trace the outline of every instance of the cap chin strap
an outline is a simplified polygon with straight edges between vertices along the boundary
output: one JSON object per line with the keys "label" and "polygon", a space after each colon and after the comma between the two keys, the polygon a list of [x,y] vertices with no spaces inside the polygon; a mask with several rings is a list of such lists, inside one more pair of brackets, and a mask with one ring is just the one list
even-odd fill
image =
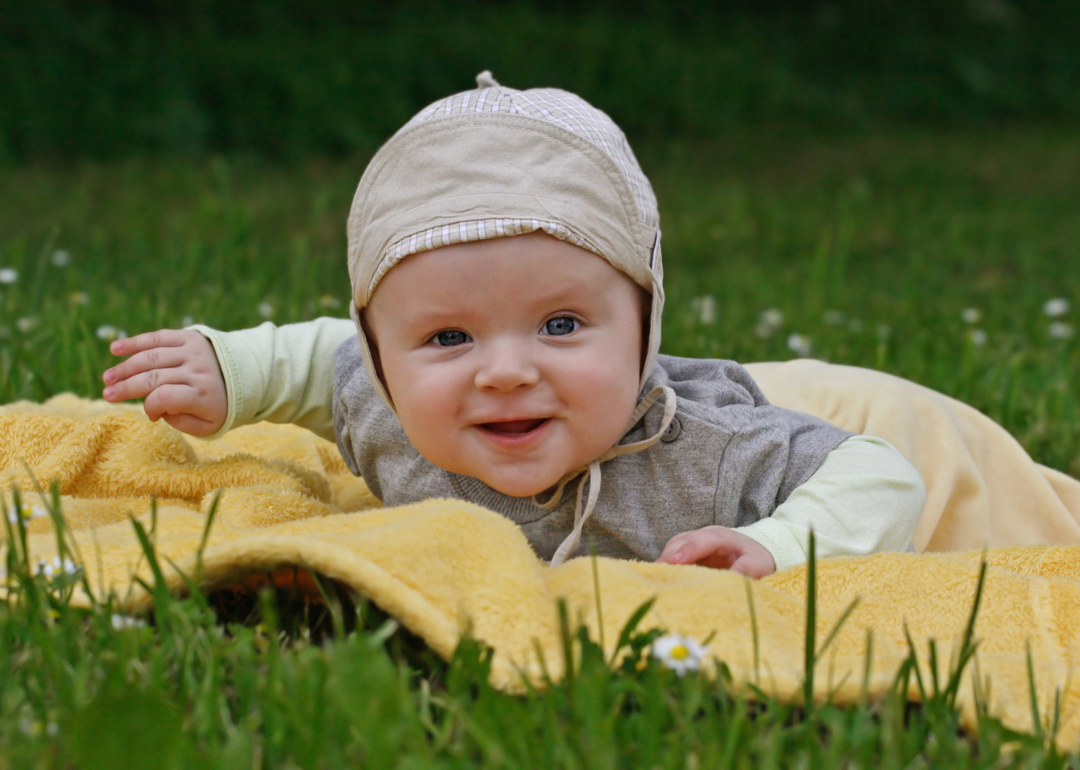
{"label": "cap chin strap", "polygon": [[[618,456],[641,451],[650,447],[657,442],[668,428],[675,416],[677,403],[675,392],[669,386],[657,386],[638,402],[627,426],[628,431],[641,419],[662,396],[665,400],[662,420],[658,431],[644,440],[625,445],[616,445],[587,465],[569,472],[560,479],[550,497],[543,503],[536,494],[532,499],[541,509],[552,510],[560,504],[566,486],[576,478],[580,477],[576,495],[573,529],[557,549],[550,562],[550,566],[557,566],[573,554],[579,546],[584,525],[591,516],[600,493],[601,483],[601,463]],[[586,481],[590,489],[583,509],[582,501]]]}

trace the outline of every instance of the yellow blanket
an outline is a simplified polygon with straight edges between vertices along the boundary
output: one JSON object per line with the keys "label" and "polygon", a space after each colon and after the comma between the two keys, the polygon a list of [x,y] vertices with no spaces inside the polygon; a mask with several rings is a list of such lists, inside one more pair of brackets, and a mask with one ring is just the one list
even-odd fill
{"label": "yellow blanket", "polygon": [[[715,633],[708,651],[729,666],[737,684],[755,684],[785,699],[802,697],[806,570],[796,568],[749,585],[756,613],[757,665],[746,581],[731,573],[700,568],[597,559],[603,617],[597,618],[592,560],[580,557],[554,569],[538,561],[516,526],[494,513],[459,501],[436,500],[397,509],[381,509],[362,482],[349,474],[333,445],[293,426],[254,425],[236,430],[217,442],[201,442],[146,420],[138,407],[119,407],[61,395],[42,405],[19,403],[0,407],[0,466],[5,489],[18,486],[28,504],[38,504],[30,473],[44,485],[57,481],[64,512],[94,592],[117,591],[138,609],[148,598],[131,588],[134,574],[150,579],[128,516],[138,516],[147,525],[150,496],[158,498],[157,551],[193,575],[207,508],[215,490],[225,490],[202,564],[207,585],[222,586],[297,564],[346,584],[372,599],[443,656],[449,656],[464,629],[494,649],[492,681],[508,691],[521,690],[521,673],[538,674],[537,650],[556,676],[562,668],[556,602],[565,597],[571,613],[611,646],[630,614],[649,598],[657,599],[644,624],[702,639]],[[1015,729],[1032,730],[1026,651],[1031,646],[1041,715],[1050,714],[1056,687],[1062,690],[1061,746],[1080,745],[1080,677],[1069,676],[1080,655],[1080,547],[1028,545],[1037,542],[1079,543],[1080,483],[1035,464],[1002,429],[975,411],[931,391],[883,374],[807,361],[751,366],[773,402],[821,414],[844,427],[882,435],[900,447],[922,471],[931,493],[916,544],[938,550],[990,546],[988,577],[976,628],[978,672],[990,710]],[[906,626],[925,668],[928,641],[933,638],[946,659],[959,643],[971,608],[982,552],[890,555],[822,561],[818,570],[818,639],[822,640],[855,596],[861,601],[816,669],[815,696],[845,702],[858,698],[864,682],[871,696],[884,694],[907,651]],[[56,552],[49,519],[38,516],[28,521],[33,556],[51,558]],[[971,667],[960,702],[967,725],[975,723]],[[867,629],[874,635],[869,678],[865,679]],[[175,589],[183,587],[179,576],[166,569]]]}

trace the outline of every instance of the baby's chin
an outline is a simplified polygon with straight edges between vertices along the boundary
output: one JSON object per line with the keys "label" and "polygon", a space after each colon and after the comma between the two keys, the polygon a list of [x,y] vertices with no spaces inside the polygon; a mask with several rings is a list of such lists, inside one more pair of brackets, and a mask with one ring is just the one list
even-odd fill
{"label": "baby's chin", "polygon": [[511,497],[520,498],[529,498],[539,495],[544,499],[548,497],[565,474],[573,469],[569,467],[562,468],[550,467],[541,471],[521,469],[517,472],[511,471],[493,472],[489,469],[472,468],[465,470],[463,474],[476,478],[494,490]]}
{"label": "baby's chin", "polygon": [[475,477],[494,490],[511,497],[520,498],[530,498],[534,496],[552,492],[562,475],[552,479],[540,478],[507,479],[499,476],[490,476],[484,474]]}

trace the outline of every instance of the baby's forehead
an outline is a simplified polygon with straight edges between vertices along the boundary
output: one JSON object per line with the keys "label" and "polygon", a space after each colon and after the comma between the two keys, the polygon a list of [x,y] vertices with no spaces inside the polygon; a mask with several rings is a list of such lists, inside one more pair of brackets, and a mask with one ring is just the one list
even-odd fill
{"label": "baby's forehead", "polygon": [[382,312],[394,312],[394,308],[408,308],[412,315],[426,315],[462,309],[473,315],[481,315],[485,305],[517,304],[524,309],[542,311],[550,305],[571,305],[585,308],[614,293],[624,298],[648,294],[628,276],[600,256],[572,244],[538,233],[528,235],[457,244],[408,256],[387,272],[373,293],[372,304],[379,305]]}

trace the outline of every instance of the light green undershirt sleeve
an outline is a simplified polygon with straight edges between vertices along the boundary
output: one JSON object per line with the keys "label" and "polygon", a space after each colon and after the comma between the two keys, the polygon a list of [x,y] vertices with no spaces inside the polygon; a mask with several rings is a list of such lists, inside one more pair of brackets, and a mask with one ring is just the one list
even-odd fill
{"label": "light green undershirt sleeve", "polygon": [[232,428],[261,421],[298,424],[329,440],[334,440],[332,407],[334,376],[334,350],[357,331],[352,320],[323,317],[313,321],[277,327],[268,322],[251,329],[224,333],[202,325],[187,327],[203,334],[213,345],[225,382],[228,400],[228,411],[224,426],[207,439],[218,438]]}
{"label": "light green undershirt sleeve", "polygon": [[845,440],[829,453],[820,468],[804,483],[795,489],[784,503],[777,507],[772,516],[736,530],[760,543],[773,557],[778,572],[808,560],[810,530],[814,532],[817,558],[846,555],[864,555],[885,551],[904,551],[910,549],[913,535],[926,501],[926,487],[918,471],[896,448],[883,439],[857,434]]}

